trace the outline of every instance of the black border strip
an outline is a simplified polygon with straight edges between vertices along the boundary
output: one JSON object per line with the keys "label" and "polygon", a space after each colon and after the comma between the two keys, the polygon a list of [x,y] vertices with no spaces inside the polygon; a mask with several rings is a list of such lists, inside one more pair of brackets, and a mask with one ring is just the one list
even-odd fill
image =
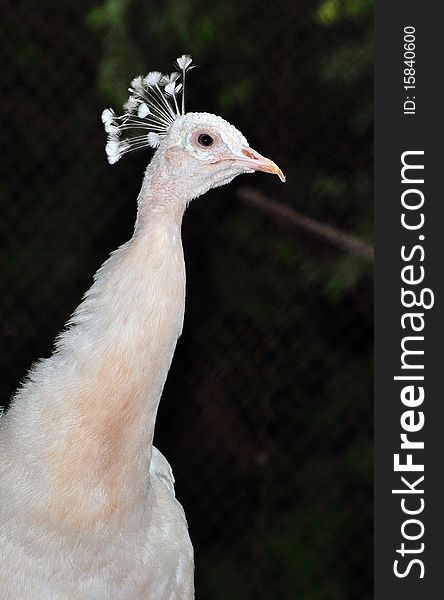
{"label": "black border strip", "polygon": [[[444,342],[444,315],[442,304],[444,293],[444,201],[442,188],[444,177],[443,124],[444,100],[441,96],[443,69],[440,65],[443,54],[444,25],[438,14],[439,3],[406,0],[391,2],[380,0],[375,9],[375,596],[376,600],[434,599],[443,596],[441,579],[444,575],[444,395],[440,377],[444,370]],[[415,90],[404,90],[403,29],[407,26],[415,27]],[[401,369],[401,340],[410,334],[413,321],[419,328],[422,319],[405,318],[405,330],[401,325],[402,315],[409,312],[423,313],[424,328],[415,334],[425,339],[404,340],[404,347],[425,352],[404,357],[406,364],[424,364],[424,369]],[[433,290],[434,308],[414,307],[410,309],[402,306],[401,291],[402,286],[420,293],[424,287]],[[424,151],[423,155],[405,155],[405,160],[424,165],[424,169],[404,172],[410,179],[424,179],[424,183],[402,182],[401,157],[404,151]],[[394,456],[398,452],[403,463],[411,452],[413,464],[424,464],[424,471],[394,472]],[[402,425],[419,430],[407,432],[408,439],[424,443],[424,449],[400,450]],[[412,219],[425,215],[423,228],[409,230],[401,225],[402,212]],[[424,193],[424,205],[413,211],[402,207],[401,196],[406,189],[419,190],[405,195],[405,202],[419,200]],[[419,394],[419,387],[424,387],[424,401],[420,403],[406,393],[402,403],[401,392],[408,385],[414,385],[414,394]],[[393,489],[408,489],[400,477],[405,477],[416,490],[423,489],[424,493],[392,494]],[[415,114],[403,114],[403,104],[408,95],[415,97]],[[418,278],[424,269],[424,281],[417,284],[405,284],[400,276],[405,266],[414,267],[404,272],[404,278]],[[421,250],[416,250],[409,261],[401,258],[401,246],[405,246],[404,256],[408,256],[416,244],[424,249],[424,261]],[[394,380],[395,376],[424,376],[423,380]],[[394,560],[399,560],[398,571],[407,575],[399,578],[394,573]],[[408,515],[402,508],[402,498],[404,509],[414,512],[425,506],[420,513]],[[417,558],[424,565],[424,577],[419,562],[408,565]],[[424,527],[412,521],[403,526],[410,519],[420,521]],[[409,552],[402,555],[402,543]],[[405,539],[402,532],[407,535],[418,539]],[[423,412],[424,427],[419,426]]]}

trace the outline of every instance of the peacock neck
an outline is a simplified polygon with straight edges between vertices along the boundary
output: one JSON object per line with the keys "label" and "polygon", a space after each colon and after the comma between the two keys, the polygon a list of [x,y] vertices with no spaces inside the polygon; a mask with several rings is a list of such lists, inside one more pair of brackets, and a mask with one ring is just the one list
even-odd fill
{"label": "peacock neck", "polygon": [[95,439],[101,437],[100,448],[105,457],[106,466],[116,472],[116,466],[120,464],[124,472],[131,463],[145,473],[148,469],[157,411],[160,399],[183,323],[185,299],[185,271],[181,238],[181,225],[183,210],[175,200],[159,192],[159,185],[153,185],[153,178],[146,175],[138,204],[138,215],[134,234],[131,240],[114,254],[98,273],[92,297],[96,296],[94,311],[98,319],[97,326],[93,327],[95,344],[93,352],[87,357],[92,372],[86,379],[92,383],[87,405],[83,405],[85,422],[89,422]]}
{"label": "peacock neck", "polygon": [[[72,319],[66,331],[60,336],[53,356],[39,364],[16,400],[16,407],[20,410],[20,398],[40,397],[41,409],[33,425],[35,431],[40,431],[44,457],[51,463],[46,473],[54,466],[59,478],[57,485],[82,486],[86,491],[100,487],[107,497],[111,493],[120,499],[123,492],[132,494],[146,486],[157,410],[183,322],[185,298],[185,271],[180,231],[183,212],[175,198],[169,198],[159,192],[159,182],[148,172],[139,198],[138,217],[133,237],[111,255],[96,274],[94,282]],[[48,439],[57,440],[49,455],[46,447]]]}

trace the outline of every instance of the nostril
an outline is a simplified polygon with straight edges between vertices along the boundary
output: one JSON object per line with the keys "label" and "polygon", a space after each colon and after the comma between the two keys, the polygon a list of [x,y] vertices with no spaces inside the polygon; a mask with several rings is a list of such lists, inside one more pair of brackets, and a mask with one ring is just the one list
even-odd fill
{"label": "nostril", "polygon": [[244,149],[243,148],[242,153],[249,158],[253,159],[257,159],[257,156],[256,156],[251,152],[248,150]]}

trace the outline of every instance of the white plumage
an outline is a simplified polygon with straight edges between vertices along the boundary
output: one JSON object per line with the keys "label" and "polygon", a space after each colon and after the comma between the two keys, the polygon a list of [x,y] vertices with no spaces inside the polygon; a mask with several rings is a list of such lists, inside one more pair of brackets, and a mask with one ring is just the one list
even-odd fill
{"label": "white plumage", "polygon": [[[209,189],[230,182],[237,174],[259,170],[283,175],[276,165],[250,148],[241,133],[220,117],[204,113],[186,113],[182,108],[161,132],[154,118],[137,147],[148,146],[147,135],[157,134],[159,146],[147,169],[138,200],[138,213],[133,237],[110,256],[96,274],[94,282],[57,341],[52,356],[37,363],[14,398],[10,408],[0,421],[0,587],[2,600],[188,600],[194,597],[192,548],[183,511],[174,494],[174,481],[169,463],[152,445],[157,408],[183,322],[185,298],[185,271],[180,232],[183,213],[189,202]],[[120,126],[129,120],[124,118],[116,125],[113,111],[103,112],[102,120],[114,146],[113,158],[121,156]],[[154,106],[149,98],[133,101],[131,111],[149,119]],[[184,75],[192,60],[186,56],[177,61]],[[175,75],[169,77],[164,84],[177,86]],[[157,89],[161,78],[154,77]]]}

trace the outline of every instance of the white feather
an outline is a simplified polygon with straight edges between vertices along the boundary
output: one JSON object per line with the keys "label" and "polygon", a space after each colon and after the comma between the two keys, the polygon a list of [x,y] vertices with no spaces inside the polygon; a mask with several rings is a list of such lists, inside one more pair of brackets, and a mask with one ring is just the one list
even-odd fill
{"label": "white feather", "polygon": [[133,96],[130,96],[123,106],[124,110],[127,112],[133,112],[139,105],[140,101]]}
{"label": "white feather", "polygon": [[160,84],[163,85],[170,84],[168,83],[174,82],[180,77],[180,73],[176,72],[173,72],[169,75],[163,75],[163,76],[160,81]]}
{"label": "white feather", "polygon": [[138,108],[138,109],[137,113],[140,118],[145,118],[151,112],[146,103],[141,103]]}
{"label": "white feather", "polygon": [[158,85],[163,76],[161,72],[157,71],[155,71],[148,73],[148,74],[143,80],[143,84],[144,82],[147,86],[152,87]]}
{"label": "white feather", "polygon": [[173,95],[176,93],[176,86],[175,82],[171,82],[165,85],[165,91],[167,94],[172,96]]}
{"label": "white feather", "polygon": [[[108,160],[112,165],[116,162],[127,152],[149,146],[157,149],[161,140],[168,132],[172,123],[181,115],[185,114],[185,91],[184,87],[186,71],[193,67],[191,56],[183,55],[175,62],[182,72],[173,71],[169,74],[163,74],[159,71],[153,71],[144,76],[137,76],[133,78],[128,89],[131,95],[124,105],[124,114],[117,117],[112,109],[105,109],[102,114],[102,120],[108,139],[106,150]],[[135,130],[144,129],[147,133],[146,137],[141,137]],[[182,91],[182,100],[180,109],[177,97]],[[178,81],[182,75],[182,82]]]}
{"label": "white feather", "polygon": [[183,70],[187,70],[190,66],[192,62],[192,59],[190,55],[182,55],[182,56],[176,59],[177,64],[179,68]]}
{"label": "white feather", "polygon": [[129,91],[131,92],[135,91],[136,92],[141,92],[143,89],[143,85],[144,81],[143,77],[139,75],[140,76],[137,76],[131,81]]}
{"label": "white feather", "polygon": [[147,136],[147,140],[149,145],[154,148],[158,147],[160,143],[160,135],[154,132],[149,132]]}
{"label": "white feather", "polygon": [[102,122],[106,125],[114,120],[115,114],[113,110],[108,108],[102,112],[101,118]]}

